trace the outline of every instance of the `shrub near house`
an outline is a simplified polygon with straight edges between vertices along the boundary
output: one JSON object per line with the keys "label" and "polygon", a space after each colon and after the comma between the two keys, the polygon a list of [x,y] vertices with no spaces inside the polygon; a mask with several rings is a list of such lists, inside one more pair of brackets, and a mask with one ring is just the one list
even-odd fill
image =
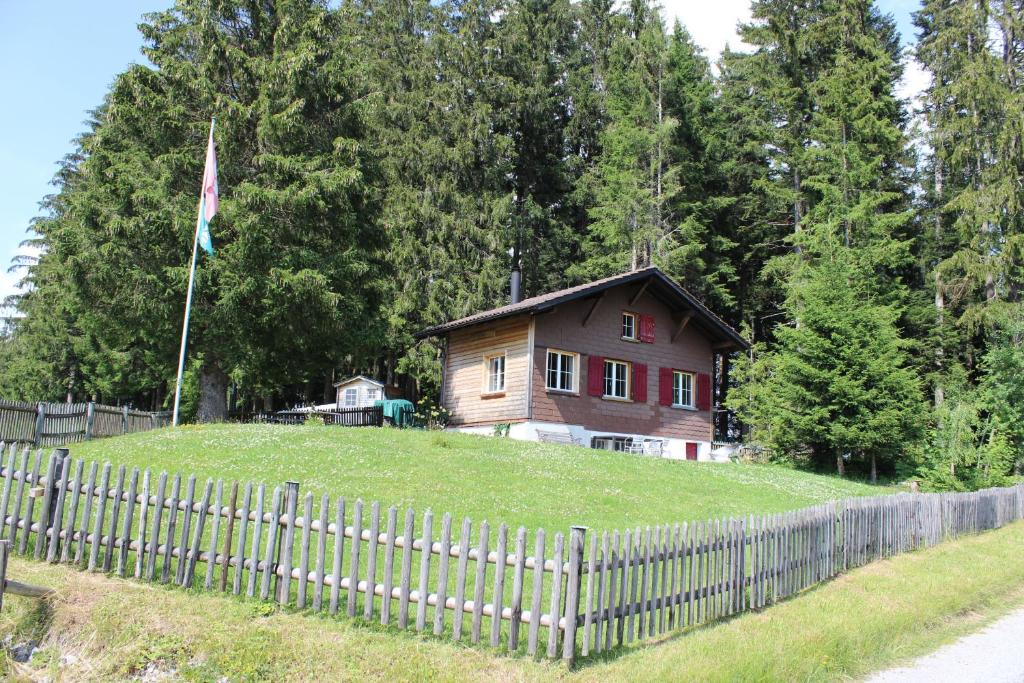
{"label": "shrub near house", "polygon": [[491,434],[495,424],[511,423],[509,434],[512,438],[569,441],[598,448],[662,454],[672,458],[709,459],[711,448],[714,355],[748,347],[745,339],[659,269],[652,267],[541,295],[422,331],[418,337],[437,336],[444,340],[442,404],[451,414],[452,429]]}

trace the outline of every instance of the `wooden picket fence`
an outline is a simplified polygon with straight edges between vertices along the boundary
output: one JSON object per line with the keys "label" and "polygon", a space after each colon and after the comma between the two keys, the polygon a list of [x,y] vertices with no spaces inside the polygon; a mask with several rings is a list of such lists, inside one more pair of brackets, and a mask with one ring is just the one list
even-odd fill
{"label": "wooden picket fence", "polygon": [[340,613],[406,629],[570,661],[662,633],[768,605],[848,569],[964,534],[995,528],[1024,517],[1024,485],[959,494],[908,494],[852,499],[774,515],[686,523],[598,533],[579,526],[555,535],[481,523],[441,516],[437,527],[434,514],[370,503],[300,493],[295,481],[277,487],[197,479],[74,459],[62,448],[45,458],[42,451],[0,444],[2,491],[0,495],[0,534],[21,555],[139,579],[230,593],[316,611]]}
{"label": "wooden picket fence", "polygon": [[240,413],[229,415],[229,420],[236,422],[251,424],[269,424],[304,425],[311,418],[317,418],[322,419],[325,425],[348,426],[370,426],[379,427],[384,425],[383,407],[378,406],[339,409],[328,411],[309,411],[293,410],[274,412]]}
{"label": "wooden picket fence", "polygon": [[28,444],[34,446],[57,446],[107,436],[121,435],[163,427],[169,424],[169,413],[140,411],[94,403],[52,403],[48,402],[28,403],[0,399],[0,441]]}

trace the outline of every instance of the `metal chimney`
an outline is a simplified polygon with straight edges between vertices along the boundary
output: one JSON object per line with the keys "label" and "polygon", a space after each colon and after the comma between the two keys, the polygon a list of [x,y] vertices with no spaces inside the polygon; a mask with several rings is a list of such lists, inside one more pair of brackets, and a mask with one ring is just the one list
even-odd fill
{"label": "metal chimney", "polygon": [[510,281],[511,297],[511,303],[514,304],[519,303],[521,299],[521,271],[518,263],[514,263],[512,269]]}

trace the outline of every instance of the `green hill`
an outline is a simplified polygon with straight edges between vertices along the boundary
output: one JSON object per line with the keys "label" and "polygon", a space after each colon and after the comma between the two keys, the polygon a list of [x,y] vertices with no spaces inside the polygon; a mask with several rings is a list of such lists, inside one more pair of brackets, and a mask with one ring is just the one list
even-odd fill
{"label": "green hill", "polygon": [[72,456],[206,477],[277,484],[296,479],[306,491],[379,501],[384,505],[411,506],[419,512],[427,510],[526,527],[562,530],[577,523],[599,530],[782,511],[844,497],[885,493],[891,489],[773,466],[681,462],[580,448],[451,433],[391,429],[257,425],[207,425],[167,429],[71,445]]}

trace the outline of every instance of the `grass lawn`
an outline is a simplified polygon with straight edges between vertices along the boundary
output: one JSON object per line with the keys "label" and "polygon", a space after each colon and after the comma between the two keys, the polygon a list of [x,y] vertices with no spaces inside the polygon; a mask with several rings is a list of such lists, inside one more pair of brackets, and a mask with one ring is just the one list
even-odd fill
{"label": "grass lawn", "polygon": [[994,619],[1024,601],[1024,523],[869,565],[769,609],[677,635],[569,670],[557,664],[499,655],[438,639],[388,631],[346,620],[280,611],[267,604],[122,580],[14,558],[8,575],[17,580],[56,587],[59,596],[47,604],[8,595],[0,615],[0,637],[38,641],[40,648],[28,665],[15,665],[0,654],[0,672],[11,678],[94,681],[132,679],[144,671],[171,680],[316,680],[647,681],[674,680],[715,681],[822,681],[854,678],[931,650]]}
{"label": "grass lawn", "polygon": [[571,524],[582,524],[598,530],[789,510],[837,498],[890,492],[895,490],[773,466],[681,462],[571,447],[451,433],[393,429],[259,425],[213,425],[167,429],[71,445],[72,456],[208,477],[277,484],[296,479],[305,491],[380,501],[382,505],[411,506],[420,514],[428,508],[475,520],[565,531]]}

